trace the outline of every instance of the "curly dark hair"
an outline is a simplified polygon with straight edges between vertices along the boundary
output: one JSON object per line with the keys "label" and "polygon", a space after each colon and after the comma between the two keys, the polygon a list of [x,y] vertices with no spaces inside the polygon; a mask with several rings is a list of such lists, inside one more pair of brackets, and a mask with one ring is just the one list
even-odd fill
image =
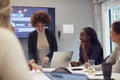
{"label": "curly dark hair", "polygon": [[100,43],[98,39],[96,31],[92,28],[90,27],[86,27],[81,30],[84,30],[87,35],[90,36],[90,41],[92,44],[99,45]]}
{"label": "curly dark hair", "polygon": [[33,14],[31,17],[31,25],[34,27],[36,27],[36,25],[39,21],[40,22],[44,24],[46,25],[44,26],[48,26],[51,20],[51,16],[46,12],[44,11],[38,11],[34,13]]}
{"label": "curly dark hair", "polygon": [[113,28],[113,32],[114,30],[116,34],[120,34],[120,21],[117,21],[113,23],[111,27]]}

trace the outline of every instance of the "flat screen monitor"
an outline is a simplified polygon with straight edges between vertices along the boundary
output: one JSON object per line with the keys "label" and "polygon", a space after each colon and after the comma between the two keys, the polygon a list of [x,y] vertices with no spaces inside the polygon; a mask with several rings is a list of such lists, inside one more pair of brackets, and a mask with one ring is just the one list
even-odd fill
{"label": "flat screen monitor", "polygon": [[45,27],[51,29],[55,35],[55,8],[41,7],[32,7],[18,6],[13,6],[13,9],[11,15],[11,24],[14,26],[15,30],[16,31],[14,31],[17,37],[20,38],[28,38],[29,33],[34,30],[36,29],[32,27],[31,28],[30,19],[31,15],[35,12],[38,11],[43,10],[41,11],[45,11],[50,14],[52,19],[51,20],[50,24],[47,26]]}

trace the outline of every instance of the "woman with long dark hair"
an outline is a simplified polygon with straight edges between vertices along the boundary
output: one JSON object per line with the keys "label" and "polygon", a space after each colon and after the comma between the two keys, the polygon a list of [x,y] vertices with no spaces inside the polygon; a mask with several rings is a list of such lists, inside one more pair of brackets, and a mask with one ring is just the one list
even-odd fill
{"label": "woman with long dark hair", "polygon": [[87,27],[83,28],[80,32],[80,41],[81,43],[79,49],[79,62],[71,62],[71,66],[78,66],[87,62],[88,62],[89,59],[91,59],[95,61],[95,65],[101,64],[103,61],[103,50],[97,36],[96,31],[92,28],[90,27]]}
{"label": "woman with long dark hair", "polygon": [[86,27],[82,29],[80,33],[80,39],[81,43],[80,47],[79,60],[82,64],[83,63],[88,62],[88,58],[89,59],[95,60],[95,64],[97,65],[103,62],[103,50],[97,36],[96,32],[93,28],[89,27]]}

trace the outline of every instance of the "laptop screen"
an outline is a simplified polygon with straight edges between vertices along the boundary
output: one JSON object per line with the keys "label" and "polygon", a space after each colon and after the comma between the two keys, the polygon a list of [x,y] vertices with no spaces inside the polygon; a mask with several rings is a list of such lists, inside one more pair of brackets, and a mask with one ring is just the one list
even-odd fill
{"label": "laptop screen", "polygon": [[54,68],[61,67],[68,67],[72,58],[73,52],[74,51],[67,51],[65,52],[54,52],[53,57],[51,61],[50,67]]}

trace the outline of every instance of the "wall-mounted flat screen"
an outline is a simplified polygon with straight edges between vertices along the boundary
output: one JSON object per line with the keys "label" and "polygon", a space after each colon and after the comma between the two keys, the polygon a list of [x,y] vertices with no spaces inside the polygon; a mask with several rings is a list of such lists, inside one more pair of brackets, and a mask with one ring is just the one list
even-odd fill
{"label": "wall-mounted flat screen", "polygon": [[36,28],[31,27],[30,20],[31,15],[35,12],[38,11],[43,10],[41,11],[45,11],[50,14],[52,19],[50,23],[51,24],[45,27],[47,27],[53,31],[54,34],[55,32],[55,8],[40,7],[32,7],[18,6],[13,6],[13,10],[11,14],[11,23],[15,28],[15,34],[16,34],[18,38],[28,38],[29,31],[30,33],[32,31]]}

